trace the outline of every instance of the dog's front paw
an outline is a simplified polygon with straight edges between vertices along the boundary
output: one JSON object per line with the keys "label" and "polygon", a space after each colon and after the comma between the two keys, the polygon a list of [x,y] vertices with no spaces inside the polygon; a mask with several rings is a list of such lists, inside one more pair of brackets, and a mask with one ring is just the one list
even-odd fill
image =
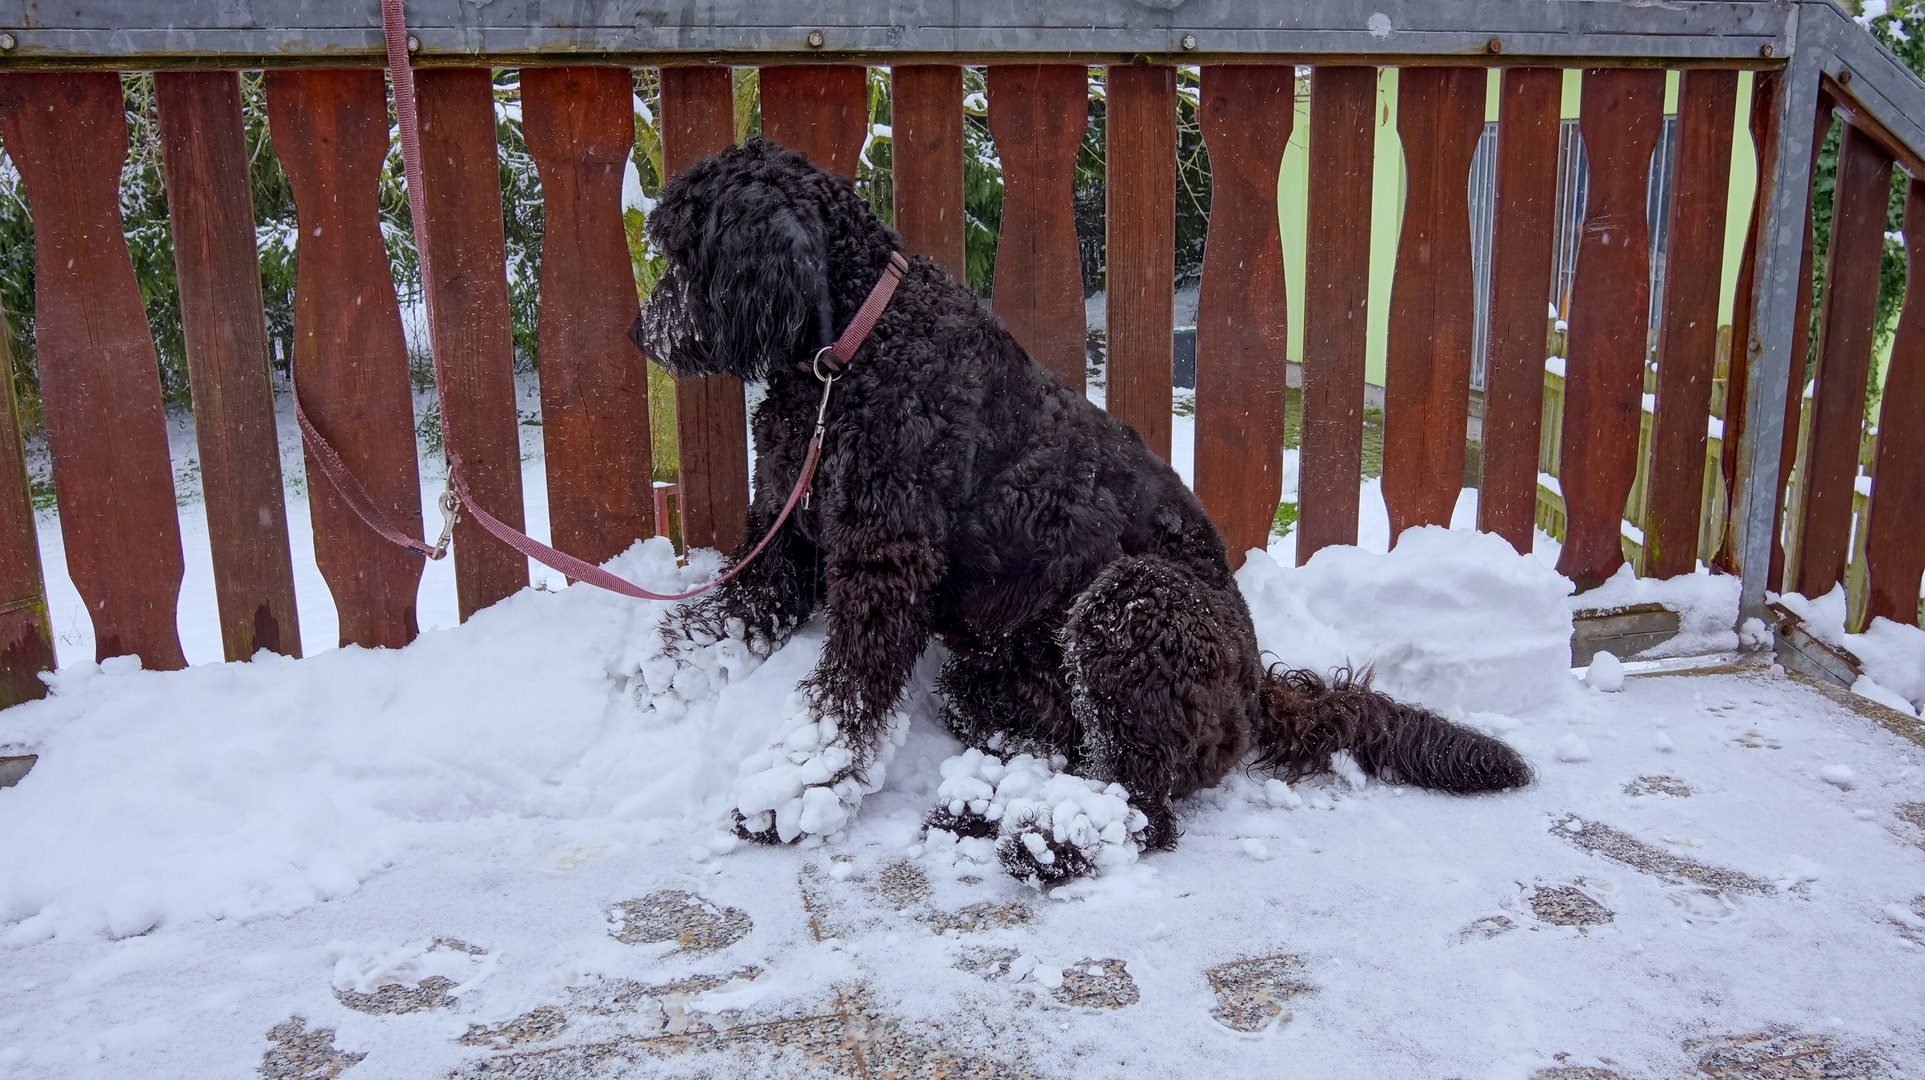
{"label": "dog's front paw", "polygon": [[854,816],[863,793],[852,781],[846,779],[835,784],[809,785],[794,795],[781,798],[777,807],[750,812],[745,807],[767,800],[753,796],[738,797],[738,806],[733,810],[734,830],[738,837],[759,843],[774,844],[792,843],[810,836],[827,837],[842,831]]}
{"label": "dog's front paw", "polygon": [[805,722],[776,744],[744,761],[733,793],[737,835],[753,840],[790,843],[807,836],[827,837],[843,830],[854,816],[864,796],[882,786],[889,757],[902,740],[906,723],[898,716],[879,740],[875,749],[859,754],[833,717]]}
{"label": "dog's front paw", "polygon": [[695,706],[711,703],[724,687],[745,677],[762,663],[740,620],[730,619],[715,627],[701,618],[672,616],[662,627],[662,648],[641,661],[628,686],[636,701],[663,722],[674,722],[688,715]]}
{"label": "dog's front paw", "polygon": [[1006,761],[974,749],[942,763],[943,782],[938,790],[939,805],[926,819],[927,838],[983,859],[980,846],[961,843],[966,839],[996,837],[995,856],[1010,874],[1040,889],[1077,877],[1101,873],[1132,863],[1144,847],[1152,821],[1143,811],[1131,805],[1127,792],[1118,784],[1106,785],[1064,772],[1062,758],[1044,760],[1022,753]]}

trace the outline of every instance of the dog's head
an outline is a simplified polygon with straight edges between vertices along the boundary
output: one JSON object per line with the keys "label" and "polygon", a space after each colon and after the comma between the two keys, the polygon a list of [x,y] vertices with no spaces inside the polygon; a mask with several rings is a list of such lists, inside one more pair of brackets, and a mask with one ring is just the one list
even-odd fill
{"label": "dog's head", "polygon": [[629,332],[635,345],[678,377],[726,374],[754,382],[834,341],[839,312],[856,276],[864,278],[854,299],[858,305],[876,271],[868,267],[895,247],[894,233],[877,221],[847,179],[817,168],[800,154],[758,137],[701,161],[667,183],[647,222],[647,240],[665,258],[666,268]]}

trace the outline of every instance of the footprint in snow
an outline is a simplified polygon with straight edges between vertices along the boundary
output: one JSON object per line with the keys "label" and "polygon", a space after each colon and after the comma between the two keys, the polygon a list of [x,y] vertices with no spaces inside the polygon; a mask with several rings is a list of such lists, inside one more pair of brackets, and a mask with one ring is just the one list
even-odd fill
{"label": "footprint in snow", "polygon": [[333,988],[336,999],[347,1008],[373,1015],[398,1015],[456,1007],[462,990],[488,976],[495,963],[484,948],[443,936],[423,946],[416,944],[339,957],[336,962]]}
{"label": "footprint in snow", "polygon": [[1314,993],[1315,989],[1302,977],[1307,965],[1295,955],[1276,955],[1227,963],[1207,970],[1204,974],[1217,999],[1217,1005],[1210,1014],[1216,1021],[1235,1031],[1250,1033],[1261,1031],[1273,1022],[1286,1023],[1292,1017],[1283,1010],[1293,998]]}
{"label": "footprint in snow", "polygon": [[257,1073],[267,1080],[331,1080],[367,1057],[366,1052],[344,1052],[334,1047],[335,1028],[308,1030],[306,1018],[292,1016],[266,1032],[270,1047],[264,1054]]}
{"label": "footprint in snow", "polygon": [[1845,1046],[1831,1036],[1799,1033],[1789,1028],[1777,1027],[1758,1032],[1688,1041],[1682,1047],[1693,1058],[1698,1071],[1713,1080],[1782,1080],[1808,1077],[1829,1080],[1885,1080],[1892,1075],[1888,1066],[1870,1050]]}
{"label": "footprint in snow", "polygon": [[738,908],[721,906],[685,890],[661,890],[641,898],[621,902],[609,914],[609,934],[625,944],[677,943],[674,952],[707,952],[723,949],[747,936],[753,924],[747,913]]}
{"label": "footprint in snow", "polygon": [[1510,917],[1501,915],[1483,917],[1474,921],[1456,934],[1456,938],[1461,941],[1488,940],[1515,929],[1517,924]]}
{"label": "footprint in snow", "polygon": [[1693,793],[1692,789],[1679,779],[1664,775],[1640,776],[1623,788],[1625,794],[1633,797],[1659,795],[1681,798],[1690,797]]}
{"label": "footprint in snow", "polygon": [[1615,913],[1576,885],[1536,886],[1527,902],[1534,916],[1538,921],[1557,926],[1578,927],[1582,933],[1588,927],[1607,924],[1615,920]]}
{"label": "footprint in snow", "polygon": [[1779,888],[1773,882],[1748,874],[1692,861],[1646,843],[1614,827],[1567,815],[1552,825],[1552,833],[1586,851],[1674,884],[1690,884],[1715,894],[1777,895]]}
{"label": "footprint in snow", "polygon": [[463,1045],[484,1047],[496,1050],[509,1050],[526,1043],[551,1041],[559,1036],[568,1026],[567,1017],[558,1007],[544,1005],[497,1025],[470,1024],[468,1031],[456,1041]]}

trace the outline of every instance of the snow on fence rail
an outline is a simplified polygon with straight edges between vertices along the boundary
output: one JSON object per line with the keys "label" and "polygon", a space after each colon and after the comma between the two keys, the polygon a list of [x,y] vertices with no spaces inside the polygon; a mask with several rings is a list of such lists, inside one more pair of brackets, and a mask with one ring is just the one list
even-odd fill
{"label": "snow on fence rail", "polygon": [[[1082,135],[1087,65],[1108,66],[1109,407],[1169,455],[1176,64],[1197,64],[1214,193],[1197,328],[1196,487],[1234,553],[1264,543],[1281,492],[1285,309],[1275,181],[1307,64],[1311,167],[1298,558],[1357,539],[1376,69],[1397,66],[1407,194],[1390,313],[1382,484],[1394,531],[1448,520],[1461,482],[1473,337],[1489,334],[1480,526],[1528,549],[1536,511],[1559,160],[1559,68],[1585,68],[1580,125],[1591,166],[1556,431],[1565,574],[1590,588],[1622,565],[1621,521],[1639,469],[1648,318],[1659,311],[1655,398],[1641,488],[1642,571],[1664,577],[1693,570],[1700,547],[1737,69],[1757,71],[1751,120],[1763,181],[1745,242],[1719,470],[1733,501],[1714,561],[1744,576],[1744,613],[1759,614],[1767,586],[1821,593],[1847,576],[1887,186],[1895,165],[1911,176],[1906,235],[1914,267],[1925,243],[1925,85],[1825,2],[1304,0],[1283,27],[1261,0],[1162,5],[1086,0],[1067,10],[1008,0],[950,8],[867,0],[686,5],[585,2],[560,26],[522,6],[415,0],[420,103],[446,407],[477,497],[511,524],[522,514],[490,68],[522,66],[525,130],[545,196],[540,375],[552,534],[563,549],[599,562],[655,530],[643,364],[623,336],[636,306],[619,200],[633,128],[629,67],[660,66],[665,167],[671,174],[735,138],[729,66],[760,66],[763,133],[849,175],[864,140],[866,64],[892,69],[895,218],[910,249],[962,270],[962,64],[986,64],[991,128],[1006,175],[995,307],[1021,342],[1071,386],[1084,383],[1084,329],[1068,173]],[[400,313],[377,222],[376,179],[390,139],[376,2],[78,0],[56,13],[0,14],[0,130],[36,215],[38,363],[68,566],[94,620],[100,656],[136,653],[150,669],[183,664],[174,617],[183,564],[153,350],[120,224],[116,182],[127,143],[118,70],[157,70],[165,166],[226,656],[299,652],[236,72],[264,67],[274,141],[294,192],[301,234],[294,367],[307,408],[366,486],[404,522],[419,522],[419,480]],[[1925,303],[1905,304],[1880,407],[1863,542],[1864,613],[1915,621],[1925,536]],[[316,557],[340,611],[342,642],[396,647],[413,638],[420,563],[375,538],[311,469]],[[742,539],[748,492],[742,386],[706,378],[677,385],[683,523],[691,543],[731,547]],[[9,406],[0,412],[0,706],[38,695],[53,658],[19,433]],[[1810,417],[1799,439],[1812,261],[1809,202],[1815,146],[1837,114],[1845,125]],[[1486,68],[1502,68],[1488,326],[1476,328],[1466,177],[1481,132]],[[1662,296],[1650,298],[1647,167],[1662,129],[1666,67],[1683,71]],[[463,617],[526,585],[522,559],[464,523],[454,547]]]}

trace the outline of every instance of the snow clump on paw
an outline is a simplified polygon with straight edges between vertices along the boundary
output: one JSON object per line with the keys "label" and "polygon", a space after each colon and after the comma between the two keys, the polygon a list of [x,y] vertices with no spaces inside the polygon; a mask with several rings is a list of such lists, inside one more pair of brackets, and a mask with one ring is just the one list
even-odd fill
{"label": "snow clump on paw", "polygon": [[738,833],[757,840],[788,843],[805,836],[829,836],[842,830],[852,819],[864,796],[879,789],[884,782],[888,763],[907,735],[907,717],[894,714],[870,759],[861,763],[835,718],[811,719],[802,694],[790,696],[787,707],[798,717],[797,727],[769,748],[755,754],[741,764],[733,795]]}
{"label": "snow clump on paw", "polygon": [[1141,850],[1148,817],[1129,803],[1127,791],[1119,784],[1106,784],[1062,771],[1066,761],[1060,757],[1044,760],[1022,753],[1006,761],[975,748],[942,762],[937,807],[930,817],[927,842],[931,850],[953,849],[957,855],[983,862],[995,856],[1011,874],[1039,888],[1084,875],[1106,873],[1135,862]]}
{"label": "snow clump on paw", "polygon": [[639,661],[629,679],[629,690],[639,705],[661,723],[673,723],[711,707],[725,685],[742,680],[763,662],[748,642],[746,628],[740,619],[729,619],[722,637],[670,638],[666,645]]}

